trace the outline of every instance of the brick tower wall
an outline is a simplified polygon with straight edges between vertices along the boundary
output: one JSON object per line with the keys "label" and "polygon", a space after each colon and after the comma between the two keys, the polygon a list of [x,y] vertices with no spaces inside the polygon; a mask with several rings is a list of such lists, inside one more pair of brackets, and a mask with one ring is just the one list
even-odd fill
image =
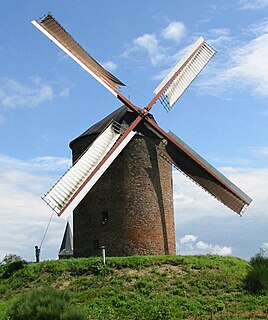
{"label": "brick tower wall", "polygon": [[[73,223],[74,239],[74,257],[81,257],[100,255],[100,246],[105,245],[107,256],[147,255],[175,254],[175,241],[173,195],[172,168],[170,164],[160,156],[155,144],[141,136],[135,136],[120,154],[74,211]],[[92,141],[92,136],[77,139],[73,145],[73,160],[76,160]]]}

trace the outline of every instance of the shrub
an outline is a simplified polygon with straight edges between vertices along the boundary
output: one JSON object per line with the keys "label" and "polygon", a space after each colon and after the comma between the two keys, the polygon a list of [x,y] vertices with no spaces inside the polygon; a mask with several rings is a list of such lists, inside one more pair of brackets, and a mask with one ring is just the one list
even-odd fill
{"label": "shrub", "polygon": [[23,268],[28,263],[19,256],[14,254],[10,254],[5,256],[0,265],[1,266],[0,277],[0,278],[5,279],[6,279],[10,278],[13,274],[15,272]]}
{"label": "shrub", "polygon": [[250,263],[252,267],[248,273],[245,280],[245,287],[250,293],[255,294],[268,294],[268,257],[264,257],[263,255],[259,254],[255,255],[252,259],[251,257]]}
{"label": "shrub", "polygon": [[72,320],[85,320],[85,315],[78,311],[70,308],[68,304],[69,300],[69,295],[63,292],[49,288],[51,289],[40,290],[36,290],[29,293],[21,296],[7,311],[6,315],[6,319],[13,320]]}
{"label": "shrub", "polygon": [[111,272],[110,268],[109,268],[100,261],[98,261],[90,267],[91,272],[95,275],[98,276],[104,276],[110,272]]}

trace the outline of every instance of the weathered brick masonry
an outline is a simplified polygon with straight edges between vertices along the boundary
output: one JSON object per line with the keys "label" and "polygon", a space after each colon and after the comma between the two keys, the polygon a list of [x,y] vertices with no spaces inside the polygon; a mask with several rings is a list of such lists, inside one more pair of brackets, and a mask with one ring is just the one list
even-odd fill
{"label": "weathered brick masonry", "polygon": [[[156,254],[175,254],[175,242],[172,173],[171,165],[161,157],[151,138],[147,139],[141,135],[136,135],[125,148],[79,205],[74,212],[73,224],[74,234],[74,256],[81,257],[100,255],[100,246],[105,245],[107,255],[114,256]],[[71,142],[74,162],[95,138],[91,135],[87,135]]]}

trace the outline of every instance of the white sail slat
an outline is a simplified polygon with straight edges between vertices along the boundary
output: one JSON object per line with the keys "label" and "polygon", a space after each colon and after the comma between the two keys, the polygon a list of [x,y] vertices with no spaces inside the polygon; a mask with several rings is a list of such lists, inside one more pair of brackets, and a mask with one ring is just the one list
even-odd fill
{"label": "white sail slat", "polygon": [[[72,201],[67,202],[66,209],[64,207],[59,214],[62,218],[67,218],[86,195],[91,189],[99,179],[112,163],[132,138],[135,134],[135,132],[131,131],[123,141],[114,151],[110,156],[102,165],[98,171],[91,177],[76,195],[76,196],[71,199]],[[108,153],[110,149],[106,152]]]}
{"label": "white sail slat", "polygon": [[216,51],[207,44],[201,36],[187,53],[171,71],[154,91],[155,94],[161,94],[160,99],[161,103],[165,103],[164,108],[169,111],[188,87],[194,80],[214,55]]}
{"label": "white sail slat", "polygon": [[[88,190],[83,185],[93,171],[111,149],[120,136],[120,132],[114,130],[113,128],[114,124],[112,122],[96,139],[87,150],[79,159],[58,181],[42,199],[59,215],[64,211],[68,205],[68,214],[64,213],[65,216],[71,214],[70,210],[73,210],[81,200],[81,195],[76,195],[74,202],[72,198],[82,186],[82,190]],[[128,141],[132,138],[135,133],[131,132],[123,147],[119,148],[121,150],[117,151],[117,155],[121,151]],[[91,188],[97,180],[95,174],[91,179]],[[104,173],[102,166],[100,171],[102,172],[100,176]],[[74,203],[70,207],[70,200]],[[82,191],[83,199],[85,191]],[[93,185],[92,181],[95,181]]]}

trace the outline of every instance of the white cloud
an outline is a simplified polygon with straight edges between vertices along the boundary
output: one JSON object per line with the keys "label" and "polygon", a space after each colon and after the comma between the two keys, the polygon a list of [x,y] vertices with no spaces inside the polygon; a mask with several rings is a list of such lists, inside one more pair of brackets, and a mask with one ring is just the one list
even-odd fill
{"label": "white cloud", "polygon": [[[180,215],[181,218],[188,220],[194,220],[197,218],[201,218],[208,217],[215,214],[216,211],[218,217],[225,216],[226,212],[230,213],[232,212],[204,191],[186,177],[179,172],[174,172],[175,205],[176,213]],[[266,213],[265,209],[268,204],[267,192],[268,188],[268,168],[250,168],[228,167],[223,167],[218,169],[229,179],[251,197],[254,200],[247,210],[245,214],[249,211],[255,216],[262,215],[268,216],[268,210]],[[192,200],[185,202],[183,197],[176,197],[177,194],[180,194],[187,198]]]}
{"label": "white cloud", "polygon": [[265,8],[268,7],[268,0],[240,0],[239,3],[240,8],[243,10],[260,10]]}
{"label": "white cloud", "polygon": [[159,45],[158,40],[155,34],[145,34],[133,40],[135,45],[141,49],[146,51],[152,64],[155,65],[164,59],[165,56],[164,56],[162,48]]}
{"label": "white cloud", "polygon": [[168,24],[164,29],[154,33],[146,33],[134,39],[131,44],[127,44],[125,49],[122,55],[124,58],[128,58],[131,56],[137,59],[140,55],[145,53],[148,57],[153,66],[172,61],[173,63],[175,56],[167,51],[172,51],[172,47],[166,47],[166,40],[171,40],[176,42],[176,43],[180,41],[185,34],[186,28],[183,22],[177,21],[173,21]]}
{"label": "white cloud", "polygon": [[199,250],[204,253],[215,254],[224,256],[231,255],[232,253],[232,248],[230,247],[225,246],[215,245],[208,244],[202,241],[198,241],[196,244],[196,249]]}
{"label": "white cloud", "polygon": [[233,44],[234,39],[235,38],[231,36],[231,32],[230,29],[226,28],[218,28],[214,29],[210,29],[209,32],[209,36],[208,43],[214,48],[219,51],[220,54],[228,50],[228,53],[231,49]]}
{"label": "white cloud", "polygon": [[268,33],[268,18],[264,18],[256,23],[249,26],[245,31],[245,33],[249,33],[255,35],[253,36],[257,36]]}
{"label": "white cloud", "polygon": [[67,170],[71,165],[71,160],[66,158],[46,156],[47,157],[38,157],[26,162],[28,166],[30,166],[33,168],[41,169],[43,170],[56,171],[64,169]]}
{"label": "white cloud", "polygon": [[[192,182],[179,172],[174,172],[174,198],[175,212],[176,234],[177,239],[181,239],[186,234],[191,234],[197,236],[208,244],[218,244],[222,247],[232,248],[232,255],[242,257],[247,259],[254,255],[259,251],[259,247],[261,243],[267,243],[268,239],[267,232],[268,210],[267,212],[268,202],[267,194],[268,186],[268,167],[260,168],[252,168],[227,167],[218,169],[241,189],[253,199],[253,201],[241,217],[234,213]],[[189,254],[196,250],[195,245],[193,249]],[[185,253],[187,248],[184,248],[182,252]],[[216,248],[219,253],[221,248]],[[182,195],[177,198],[177,194]],[[187,202],[183,199],[188,198]],[[228,250],[224,248],[223,251]]]}
{"label": "white cloud", "polygon": [[68,97],[70,93],[70,88],[66,88],[62,89],[59,93],[59,96],[65,98],[63,97]]}
{"label": "white cloud", "polygon": [[264,95],[268,95],[268,66],[267,61],[268,39],[268,34],[265,34],[258,37],[250,42],[246,45],[241,48],[236,50],[232,53],[233,59],[233,66],[227,70],[223,76],[226,80],[233,79],[242,80],[249,85],[253,86],[257,92]]}
{"label": "white cloud", "polygon": [[[209,43],[213,46],[219,45],[228,50],[223,51],[222,55],[224,61],[221,59],[210,64],[206,79],[199,81],[200,92],[210,92],[210,94],[220,95],[230,88],[235,88],[239,90],[251,89],[252,94],[264,96],[268,96],[268,66],[267,62],[268,42],[268,20],[258,25],[252,26],[250,32],[255,35],[260,32],[266,29],[266,33],[260,34],[246,43],[241,45],[237,46],[237,40],[228,36],[223,36],[210,40]],[[236,47],[232,47],[235,43]]]}
{"label": "white cloud", "polygon": [[195,242],[197,238],[197,236],[186,234],[188,235],[184,235],[180,240],[180,243],[184,244],[183,243]]}
{"label": "white cloud", "polygon": [[165,39],[172,40],[179,42],[181,39],[185,34],[186,29],[184,24],[182,22],[178,21],[173,21],[175,22],[171,22],[162,32],[162,34]]}
{"label": "white cloud", "polygon": [[210,32],[211,35],[214,36],[229,36],[230,34],[230,29],[228,28],[214,28],[216,29],[211,29]]}
{"label": "white cloud", "polygon": [[9,108],[21,107],[25,108],[30,107],[36,107],[45,102],[50,101],[58,97],[63,98],[69,96],[70,90],[70,85],[66,86],[66,80],[63,84],[63,81],[52,81],[48,82],[44,80],[39,77],[32,77],[27,81],[21,82],[17,80],[9,78],[0,78],[0,107]]}
{"label": "white cloud", "polygon": [[17,80],[5,78],[0,80],[0,105],[7,107],[33,107],[37,106],[45,101],[53,100],[54,94],[52,86],[46,83],[40,78],[32,78],[28,84],[23,84],[17,81]]}
{"label": "white cloud", "polygon": [[231,247],[216,245],[206,243],[202,241],[201,240],[197,241],[198,237],[194,235],[186,235],[177,241],[177,253],[182,255],[186,255],[207,254],[214,254],[218,255],[227,256],[232,254],[232,249]]}
{"label": "white cloud", "polygon": [[217,10],[217,5],[216,4],[212,4],[208,6],[209,9],[213,11]]}
{"label": "white cloud", "polygon": [[[50,216],[51,211],[39,197],[48,190],[65,169],[67,160],[58,158],[47,157],[34,159],[30,161],[19,161],[21,160],[0,156],[0,197],[1,209],[0,240],[1,245],[0,254],[0,261],[7,254],[14,253],[19,255],[28,260],[34,260],[34,246],[40,244],[42,238]],[[56,258],[62,235],[64,228],[65,221],[54,216],[41,253],[41,259]]]}
{"label": "white cloud", "polygon": [[20,160],[5,156],[0,156],[0,162],[1,166],[3,166],[7,168],[11,167],[20,168],[20,170],[24,170],[29,168],[31,170],[35,169],[36,170],[43,170],[56,171],[64,169],[67,170],[68,168],[71,164],[70,160],[65,158],[59,157],[43,156],[45,157],[37,157],[30,160]]}
{"label": "white cloud", "polygon": [[146,33],[134,39],[131,45],[128,44],[126,49],[121,56],[128,58],[132,55],[138,56],[140,53],[145,52],[148,56],[152,65],[156,65],[161,62],[169,60],[173,60],[172,54],[170,57],[166,55],[166,48],[162,45],[161,41],[166,40],[171,40],[179,42],[184,35],[186,29],[183,23],[178,21],[174,21],[174,22],[169,23],[169,25],[157,34],[161,35],[158,38],[155,33]]}
{"label": "white cloud", "polygon": [[111,72],[117,69],[117,65],[113,62],[112,61],[108,61],[103,63],[102,62],[102,66],[106,69]]}

